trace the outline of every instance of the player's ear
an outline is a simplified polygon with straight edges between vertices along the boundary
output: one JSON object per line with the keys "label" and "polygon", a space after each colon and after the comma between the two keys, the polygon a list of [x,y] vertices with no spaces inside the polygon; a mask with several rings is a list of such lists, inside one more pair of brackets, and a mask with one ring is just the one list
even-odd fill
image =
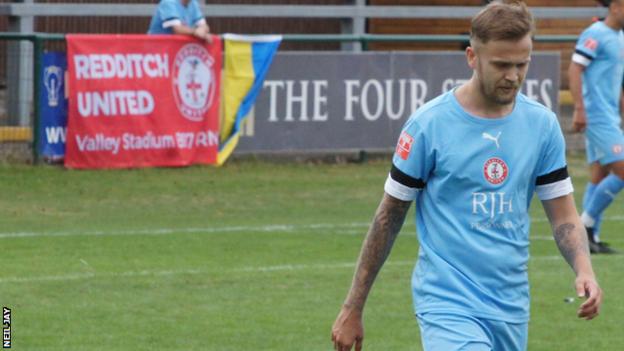
{"label": "player's ear", "polygon": [[476,61],[477,59],[477,54],[475,49],[472,45],[467,47],[465,51],[468,65],[471,69],[475,69],[477,65]]}

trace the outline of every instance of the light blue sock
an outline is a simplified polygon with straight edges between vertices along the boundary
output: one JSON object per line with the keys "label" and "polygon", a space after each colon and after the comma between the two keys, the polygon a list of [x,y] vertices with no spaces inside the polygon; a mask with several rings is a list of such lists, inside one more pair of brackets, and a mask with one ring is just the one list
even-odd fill
{"label": "light blue sock", "polygon": [[590,200],[586,209],[587,214],[588,214],[595,219],[602,215],[604,211],[615,198],[620,191],[624,188],[624,181],[615,175],[614,174],[610,174],[595,187],[594,193]]}
{"label": "light blue sock", "polygon": [[600,241],[599,237],[600,235],[600,229],[601,227],[603,214],[601,213],[596,219],[596,220],[595,224],[593,228],[594,232],[594,237],[596,241]]}
{"label": "light blue sock", "polygon": [[[598,185],[591,182],[588,182],[585,189],[585,193],[584,193],[582,206],[584,211],[586,211],[589,205],[590,201],[594,194],[597,186]],[[595,222],[593,227],[594,233],[594,237],[599,237],[600,228],[602,221],[602,214],[601,214],[594,218]]]}

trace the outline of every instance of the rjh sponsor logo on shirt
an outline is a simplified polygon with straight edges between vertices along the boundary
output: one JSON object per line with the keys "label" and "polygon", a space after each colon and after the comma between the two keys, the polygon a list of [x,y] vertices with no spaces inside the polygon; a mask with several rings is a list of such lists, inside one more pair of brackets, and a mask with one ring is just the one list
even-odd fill
{"label": "rjh sponsor logo on shirt", "polygon": [[[487,229],[513,229],[514,227],[512,221],[508,220],[506,215],[514,212],[513,197],[503,192],[472,192],[472,209],[471,213],[482,220],[473,222],[471,224],[471,228],[476,229],[484,230]],[[488,219],[483,220],[484,217]]]}

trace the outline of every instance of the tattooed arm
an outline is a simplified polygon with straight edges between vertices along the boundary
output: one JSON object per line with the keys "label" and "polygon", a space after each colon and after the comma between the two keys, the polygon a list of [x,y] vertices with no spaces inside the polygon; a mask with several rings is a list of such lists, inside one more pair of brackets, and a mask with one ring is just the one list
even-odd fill
{"label": "tattooed arm", "polygon": [[378,273],[389,254],[395,240],[402,226],[411,203],[396,199],[388,194],[384,194],[361,250],[351,288],[340,312],[332,328],[332,339],[336,350],[350,350],[355,343],[356,350],[361,350],[363,337],[362,314],[365,302],[369,292]]}
{"label": "tattooed arm", "polygon": [[561,253],[576,274],[575,286],[579,297],[584,297],[587,299],[580,307],[577,313],[579,317],[589,320],[597,316],[602,302],[602,292],[596,280],[591,263],[587,235],[585,229],[577,213],[572,194],[549,200],[543,201],[543,205],[552,227],[555,241]]}

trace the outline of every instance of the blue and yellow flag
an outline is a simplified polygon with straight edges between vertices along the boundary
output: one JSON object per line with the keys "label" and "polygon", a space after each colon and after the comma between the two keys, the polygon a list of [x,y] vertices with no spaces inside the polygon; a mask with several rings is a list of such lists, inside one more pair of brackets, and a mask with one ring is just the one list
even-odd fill
{"label": "blue and yellow flag", "polygon": [[222,96],[222,109],[220,140],[220,145],[217,160],[217,165],[222,165],[232,153],[238,142],[241,125],[253,106],[257,97],[261,90],[266,75],[281,41],[282,37],[277,35],[249,36],[230,34],[223,35],[225,46],[225,53],[224,74]]}

